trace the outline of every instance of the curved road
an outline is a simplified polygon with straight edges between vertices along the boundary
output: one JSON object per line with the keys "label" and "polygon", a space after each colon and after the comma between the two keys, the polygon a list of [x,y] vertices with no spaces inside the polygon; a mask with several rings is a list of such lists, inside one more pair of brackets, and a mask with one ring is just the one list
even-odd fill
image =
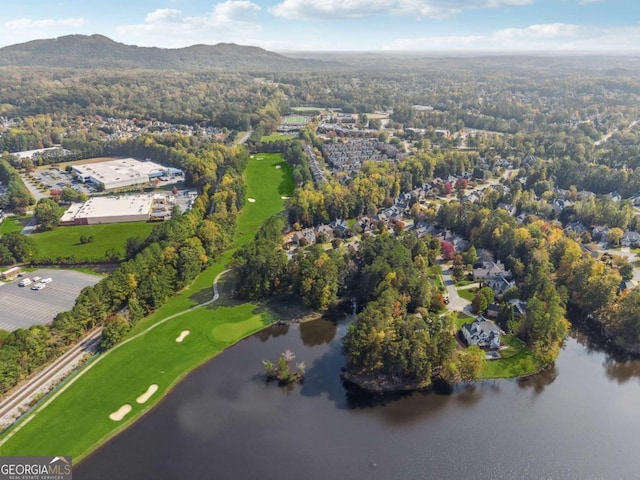
{"label": "curved road", "polygon": [[[21,387],[12,393],[0,403],[0,418],[6,415],[16,408],[21,408],[30,403],[32,396],[42,388],[47,387],[47,383],[54,379],[56,375],[76,362],[91,348],[96,347],[101,339],[102,327],[98,327],[88,333],[85,338],[66,353],[29,380]],[[125,340],[103,354],[87,367],[81,370],[74,378],[59,389],[43,404],[37,409],[39,410],[45,407],[102,359],[112,352],[161,325],[192,310],[206,306],[218,300],[220,296],[218,286],[219,279],[231,269],[226,269],[215,277],[213,284],[213,295],[211,299],[203,303],[193,306],[188,309],[165,318],[153,324],[143,331]],[[12,435],[30,421],[34,416],[30,416],[16,429],[0,441],[0,445],[4,444]]]}

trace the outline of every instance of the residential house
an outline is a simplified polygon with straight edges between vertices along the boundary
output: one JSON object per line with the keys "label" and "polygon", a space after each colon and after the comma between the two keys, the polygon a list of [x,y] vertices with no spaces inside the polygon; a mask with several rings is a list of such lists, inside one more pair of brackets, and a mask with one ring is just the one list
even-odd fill
{"label": "residential house", "polygon": [[502,295],[508,290],[512,288],[516,287],[515,282],[509,280],[503,276],[493,278],[489,279],[483,282],[484,286],[486,286],[490,288],[494,291],[496,295]]}
{"label": "residential house", "polygon": [[509,278],[511,277],[511,272],[505,269],[505,268],[501,261],[495,261],[491,260],[478,263],[475,264],[473,270],[473,279],[481,281],[500,277]]}
{"label": "residential house", "polygon": [[502,332],[493,321],[487,319],[480,315],[475,319],[473,323],[467,323],[462,326],[461,331],[466,343],[470,346],[478,346],[482,348],[496,349],[500,349],[500,336]]}
{"label": "residential house", "polygon": [[633,247],[640,246],[640,234],[637,232],[628,230],[624,232],[619,244],[623,247]]}
{"label": "residential house", "polygon": [[618,294],[621,294],[633,289],[637,287],[637,285],[638,285],[636,281],[632,280],[625,281],[623,280],[620,284],[618,290]]}
{"label": "residential house", "polygon": [[486,312],[486,316],[490,318],[497,318],[501,308],[499,304],[495,303],[491,303],[487,308]]}
{"label": "residential house", "polygon": [[344,219],[336,219],[330,223],[331,228],[333,228],[334,234],[339,237],[344,238],[348,238],[351,234],[348,225]]}
{"label": "residential house", "polygon": [[310,245],[315,244],[316,240],[316,234],[313,228],[307,228],[295,233],[292,239],[293,242],[299,245]]}
{"label": "residential house", "polygon": [[513,310],[515,318],[519,318],[525,315],[526,312],[527,302],[524,301],[518,298],[514,298],[516,299],[511,299],[507,302],[513,306]]}
{"label": "residential house", "polygon": [[594,226],[591,234],[593,240],[603,242],[605,243],[609,241],[609,230],[610,230],[608,226]]}
{"label": "residential house", "polygon": [[502,202],[497,205],[497,209],[502,209],[506,211],[510,216],[515,217],[515,215],[517,211],[517,207],[511,204],[507,204],[507,203]]}
{"label": "residential house", "polygon": [[572,222],[574,223],[570,223],[565,226],[564,231],[566,233],[574,232],[578,235],[582,235],[584,233],[588,230],[586,226],[580,222]]}

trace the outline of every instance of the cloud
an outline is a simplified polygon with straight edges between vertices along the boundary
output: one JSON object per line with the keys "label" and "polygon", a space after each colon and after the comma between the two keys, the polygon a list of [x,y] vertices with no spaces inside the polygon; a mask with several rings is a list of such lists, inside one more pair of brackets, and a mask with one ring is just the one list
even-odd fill
{"label": "cloud", "polygon": [[579,3],[580,5],[584,5],[596,3],[601,3],[607,0],[580,0]]}
{"label": "cloud", "polygon": [[247,36],[247,31],[256,32],[260,30],[257,20],[261,7],[248,0],[227,0],[227,1],[216,4],[211,12],[194,16],[185,16],[181,10],[168,8],[158,9],[146,15],[144,23],[140,24],[124,25],[116,27],[117,34],[123,37],[124,41],[141,45],[171,47],[182,47],[198,43],[216,43],[222,41],[237,41],[245,44],[251,42],[251,38]]}
{"label": "cloud", "polygon": [[492,8],[504,6],[520,6],[531,4],[534,0],[325,0],[321,1],[313,0],[284,0],[280,3],[275,5],[270,10],[274,15],[289,19],[330,19],[357,18],[381,15],[401,15],[422,18],[445,18],[457,14],[466,9],[475,8]]}
{"label": "cloud", "polygon": [[508,28],[484,35],[454,36],[437,36],[417,38],[400,38],[383,47],[384,50],[465,50],[469,51],[488,50],[498,51],[515,50],[533,51],[538,50],[561,50],[565,51],[590,50],[639,50],[640,40],[640,27],[630,27],[610,29],[605,29],[589,26],[558,23],[550,24],[537,24],[522,28]]}
{"label": "cloud", "polygon": [[560,23],[554,23],[550,24],[537,24],[529,26],[525,28],[509,28],[495,32],[493,36],[496,40],[504,42],[521,42],[547,40],[576,37],[583,35],[586,29],[577,25]]}
{"label": "cloud", "polygon": [[30,19],[25,18],[21,19],[11,20],[4,23],[4,27],[9,30],[16,31],[30,31],[33,29],[43,29],[53,27],[80,27],[85,25],[86,20],[82,18],[70,18],[57,20],[51,19]]}

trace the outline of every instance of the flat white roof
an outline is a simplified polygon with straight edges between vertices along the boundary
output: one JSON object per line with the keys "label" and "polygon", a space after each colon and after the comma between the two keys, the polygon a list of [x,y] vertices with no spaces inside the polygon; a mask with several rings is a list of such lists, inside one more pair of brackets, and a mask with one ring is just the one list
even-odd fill
{"label": "flat white roof", "polygon": [[73,165],[73,170],[83,176],[90,176],[103,183],[107,186],[112,183],[128,180],[132,181],[136,179],[147,182],[150,174],[159,171],[167,171],[167,168],[154,162],[148,161],[143,162],[130,158],[126,158],[97,163]]}
{"label": "flat white roof", "polygon": [[63,217],[63,221],[66,217],[71,220],[75,218],[95,218],[114,217],[136,215],[149,214],[154,198],[150,195],[126,195],[128,196],[104,197],[93,197],[83,204],[72,204]]}

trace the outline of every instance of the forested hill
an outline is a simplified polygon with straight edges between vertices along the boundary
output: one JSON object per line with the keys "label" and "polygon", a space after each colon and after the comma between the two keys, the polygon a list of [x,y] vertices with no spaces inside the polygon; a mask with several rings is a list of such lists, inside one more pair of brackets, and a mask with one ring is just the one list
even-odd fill
{"label": "forested hill", "polygon": [[286,69],[302,70],[316,67],[324,62],[316,60],[294,59],[256,47],[222,43],[215,45],[198,45],[177,49],[168,49],[153,47],[141,47],[119,43],[101,35],[69,35],[53,39],[44,39],[8,46],[0,49],[0,66],[27,66],[81,68],[127,68],[172,69],[268,70],[275,71]]}

